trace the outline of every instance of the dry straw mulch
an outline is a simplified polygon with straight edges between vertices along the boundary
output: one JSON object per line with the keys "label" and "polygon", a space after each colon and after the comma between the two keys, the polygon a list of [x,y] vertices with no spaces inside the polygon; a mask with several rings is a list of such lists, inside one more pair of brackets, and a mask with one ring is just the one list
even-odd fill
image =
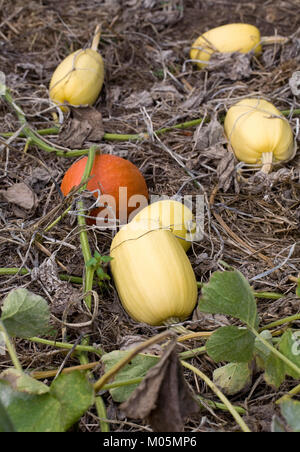
{"label": "dry straw mulch", "polygon": [[[171,0],[164,2],[154,0],[62,1],[49,0],[25,2],[1,0],[0,5],[0,70],[6,73],[6,82],[18,104],[22,107],[31,126],[36,129],[51,128],[53,124],[48,95],[48,86],[53,70],[69,52],[85,46],[90,42],[97,23],[103,24],[100,51],[104,58],[106,69],[105,85],[95,107],[102,114],[104,131],[117,134],[148,132],[151,138],[139,141],[123,142],[102,140],[99,146],[102,151],[128,158],[142,170],[152,195],[203,195],[205,202],[205,237],[188,252],[198,281],[207,282],[212,272],[220,268],[220,260],[240,270],[252,282],[255,290],[285,293],[284,301],[260,300],[258,306],[263,324],[299,312],[299,300],[295,295],[295,278],[299,272],[300,254],[300,162],[299,153],[290,163],[275,169],[266,179],[245,168],[239,168],[226,147],[221,121],[228,107],[243,97],[260,96],[272,102],[281,110],[299,109],[299,100],[290,89],[289,80],[300,64],[299,0],[268,2],[248,1]],[[25,139],[13,137],[0,142],[0,189],[6,190],[15,183],[24,183],[31,189],[26,200],[30,207],[0,200],[0,267],[27,268],[32,274],[0,276],[1,299],[13,288],[23,286],[52,300],[57,287],[48,292],[31,271],[45,262],[49,256],[55,256],[59,269],[82,277],[83,261],[79,245],[79,232],[73,217],[66,218],[48,233],[44,234],[43,247],[36,246],[33,239],[64,209],[58,187],[70,160],[30,147],[24,153]],[[260,57],[251,59],[234,55],[229,59],[216,59],[213,69],[200,71],[189,62],[189,48],[194,39],[207,29],[230,22],[241,22],[257,25],[263,35],[281,34],[290,38],[287,44],[267,46]],[[108,352],[119,347],[126,336],[140,335],[145,338],[156,333],[159,329],[136,324],[125,315],[111,283],[101,295],[100,315],[89,332],[94,342],[100,344]],[[251,389],[235,397],[234,403],[243,403],[247,397],[248,422],[254,430],[269,430],[272,411],[271,405],[278,395],[257,376]],[[63,358],[61,352],[24,341],[17,341],[17,350],[24,369],[59,368]],[[197,416],[189,420],[185,431],[235,430],[236,426],[228,413],[209,411],[203,420]],[[145,427],[124,420],[107,394],[108,414],[112,430],[138,430]],[[90,229],[91,246],[103,254],[108,254],[112,236],[111,232]],[[13,111],[0,101],[1,132],[17,131],[20,126]],[[156,137],[153,131],[198,118],[204,118],[198,126],[184,130],[174,130]],[[81,420],[80,431],[93,431],[99,429],[95,414],[91,412]],[[216,366],[206,356],[195,358],[194,363],[210,376]],[[211,397],[209,389],[191,379],[191,385],[206,396]],[[55,146],[66,146],[59,135],[45,137]],[[202,329],[220,326],[215,320],[205,319],[201,325]],[[300,125],[296,116],[289,120],[296,134]],[[0,370],[10,366],[9,359],[0,358]],[[78,338],[78,330],[69,330],[69,340]],[[281,391],[289,389],[295,383],[287,381]],[[67,365],[77,364],[76,358],[71,358]],[[199,346],[198,342],[190,342],[188,348]],[[84,148],[92,144],[87,136]],[[268,270],[264,278],[254,278]],[[55,296],[63,297],[64,290]]]}

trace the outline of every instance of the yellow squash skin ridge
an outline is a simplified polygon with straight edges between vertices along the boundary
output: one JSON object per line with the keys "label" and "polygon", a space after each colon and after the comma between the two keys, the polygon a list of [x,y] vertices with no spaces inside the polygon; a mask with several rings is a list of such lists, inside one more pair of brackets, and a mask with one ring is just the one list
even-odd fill
{"label": "yellow squash skin ridge", "polygon": [[272,104],[266,100],[254,98],[250,98],[241,100],[230,108],[225,116],[224,127],[225,133],[238,160],[251,164],[262,164],[262,155],[265,153],[272,153],[274,163],[281,161],[286,161],[293,157],[295,151],[294,147],[293,132],[287,120],[283,117],[278,109]]}
{"label": "yellow squash skin ridge", "polygon": [[54,102],[59,104],[68,103],[72,105],[93,105],[97,99],[102,87],[104,80],[104,64],[101,55],[96,51],[92,49],[81,50],[81,49],[74,52],[67,57],[59,64],[54,73],[51,80],[49,89],[50,97]]}
{"label": "yellow squash skin ridge", "polygon": [[123,307],[134,320],[152,325],[162,325],[169,319],[174,317],[183,320],[189,316],[195,307],[197,300],[197,282],[191,264],[184,250],[176,238],[169,230],[161,229],[157,222],[153,222],[153,229],[142,228],[131,223],[122,228],[115,237],[111,246],[111,269],[116,287]]}
{"label": "yellow squash skin ridge", "polygon": [[188,251],[191,245],[189,238],[192,234],[196,232],[196,226],[194,217],[192,211],[186,206],[178,201],[166,199],[167,200],[161,200],[153,203],[144,208],[136,214],[132,220],[132,222],[139,222],[142,227],[148,227],[152,220],[157,220],[162,227],[171,230],[178,240],[178,241],[185,251]]}
{"label": "yellow squash skin ridge", "polygon": [[262,49],[260,43],[260,31],[253,25],[242,23],[232,23],[211,29],[200,36],[196,40],[193,44],[190,51],[190,58],[194,60],[198,60],[197,65],[201,68],[205,67],[211,56],[214,52],[226,53],[237,52],[246,53],[252,50],[255,54],[259,54]]}

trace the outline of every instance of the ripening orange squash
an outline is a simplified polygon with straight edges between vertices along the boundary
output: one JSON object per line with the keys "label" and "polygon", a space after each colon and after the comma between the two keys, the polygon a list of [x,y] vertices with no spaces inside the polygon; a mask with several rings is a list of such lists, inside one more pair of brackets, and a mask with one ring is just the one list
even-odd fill
{"label": "ripening orange squash", "polygon": [[[148,191],[145,179],[137,167],[131,162],[120,157],[108,154],[95,155],[93,167],[90,174],[90,179],[87,184],[87,190],[91,191],[95,197],[99,199],[99,207],[93,208],[89,215],[92,217],[97,217],[97,224],[101,224],[104,218],[112,220],[116,218],[127,222],[129,214],[139,207],[147,205],[148,201]],[[65,196],[74,188],[80,185],[87,161],[87,157],[83,157],[72,165],[66,172],[61,184],[61,190],[64,196]]]}

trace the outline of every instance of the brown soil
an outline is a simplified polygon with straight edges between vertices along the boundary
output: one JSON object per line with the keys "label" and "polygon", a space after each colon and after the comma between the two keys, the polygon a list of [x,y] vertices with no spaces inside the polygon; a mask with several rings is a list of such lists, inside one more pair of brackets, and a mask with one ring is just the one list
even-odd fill
{"label": "brown soil", "polygon": [[[48,87],[51,76],[58,63],[72,51],[85,46],[90,42],[97,24],[102,23],[100,50],[106,66],[105,85],[95,106],[102,115],[105,132],[122,134],[148,132],[199,118],[213,118],[220,121],[231,104],[246,96],[261,96],[272,102],[281,110],[292,110],[300,107],[298,98],[290,92],[289,79],[300,66],[300,41],[299,30],[300,0],[279,1],[169,0],[164,2],[153,0],[70,1],[44,0],[26,2],[0,0],[0,70],[6,74],[6,82],[15,100],[25,113],[31,128],[38,129],[53,127],[53,109],[49,109]],[[98,147],[103,151],[127,158],[141,169],[152,195],[205,195],[205,237],[188,253],[198,281],[207,282],[212,272],[222,267],[221,260],[239,270],[249,279],[269,270],[266,275],[252,282],[254,290],[278,292],[285,295],[280,301],[260,300],[258,306],[262,325],[299,312],[299,300],[295,293],[300,261],[300,161],[299,154],[291,161],[274,169],[269,177],[262,179],[247,168],[237,173],[237,161],[230,172],[224,162],[228,155],[223,135],[204,122],[198,126],[183,130],[175,130],[137,142],[102,140]],[[29,211],[0,199],[0,267],[26,268],[32,275],[0,276],[0,290],[1,300],[13,288],[24,287],[51,300],[44,288],[33,276],[32,269],[41,265],[49,255],[54,255],[70,275],[82,276],[84,265],[79,243],[78,227],[67,217],[48,233],[42,231],[65,209],[58,186],[72,160],[42,151],[32,145],[24,152],[25,140],[17,136],[12,139],[0,138],[0,189],[4,190],[18,182],[24,182],[33,189],[37,197],[36,205]],[[264,36],[279,34],[290,38],[287,44],[266,46],[260,56],[252,59],[246,73],[241,73],[237,64],[230,62],[231,68],[217,64],[215,70],[199,70],[188,61],[190,44],[201,33],[213,27],[230,22],[246,22],[257,26]],[[125,336],[138,335],[145,339],[157,333],[161,329],[135,323],[123,312],[111,282],[99,295],[101,299],[98,318],[88,331],[93,341],[108,352],[119,348]],[[247,408],[247,423],[255,431],[269,431],[275,402],[279,395],[296,385],[295,380],[288,380],[276,391],[265,384],[257,373],[250,388],[232,398],[232,402]],[[29,370],[45,370],[59,368],[65,356],[52,348],[17,339],[16,346],[23,368]],[[239,430],[229,413],[211,409],[187,420],[184,431],[234,431]],[[104,393],[112,431],[138,431],[146,426],[140,422],[124,419],[109,394]],[[1,99],[0,104],[1,132],[17,131],[20,126],[13,110]],[[90,229],[90,248],[108,255],[112,236],[111,232],[96,232]],[[99,431],[96,413],[92,410],[82,418],[78,427],[79,431]],[[210,377],[217,365],[204,355],[191,361]],[[218,400],[206,386],[187,373],[187,378],[195,391],[208,398]],[[60,136],[52,135],[45,138],[56,146],[66,146]],[[67,337],[73,343],[83,331],[70,329]],[[12,365],[8,355],[0,358],[0,370]],[[204,319],[200,326],[201,330],[220,326]],[[299,125],[297,116],[290,115],[290,123],[296,133]],[[43,236],[43,248],[36,246],[33,239],[37,233]],[[203,342],[194,340],[185,344],[187,349],[200,347]],[[65,366],[78,365],[77,357],[71,357]],[[58,332],[57,340],[62,340],[60,324],[53,322]],[[185,167],[179,166],[176,156],[180,157]],[[92,143],[87,140],[83,147],[87,149]],[[199,325],[186,323],[194,330]],[[195,186],[191,173],[200,184]],[[75,321],[81,313],[69,317]],[[197,320],[199,313],[195,312],[192,320]]]}

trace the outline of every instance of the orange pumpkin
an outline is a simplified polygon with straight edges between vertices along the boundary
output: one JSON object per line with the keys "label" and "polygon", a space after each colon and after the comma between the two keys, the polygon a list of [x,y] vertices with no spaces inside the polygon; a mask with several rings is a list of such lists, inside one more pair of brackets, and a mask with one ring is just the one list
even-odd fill
{"label": "orange pumpkin", "polygon": [[[102,206],[94,209],[88,214],[94,218],[101,212],[98,218],[106,218],[105,224],[108,218],[112,219],[114,218],[122,220],[126,222],[131,212],[148,202],[148,189],[144,178],[140,171],[134,164],[127,160],[117,156],[106,154],[95,155],[95,157],[90,179],[87,184],[87,189],[93,193],[95,197],[99,199],[99,205]],[[66,172],[62,181],[61,188],[64,197],[74,188],[80,185],[87,161],[87,157],[83,157],[72,165]],[[95,221],[91,221],[88,223],[95,223]]]}

